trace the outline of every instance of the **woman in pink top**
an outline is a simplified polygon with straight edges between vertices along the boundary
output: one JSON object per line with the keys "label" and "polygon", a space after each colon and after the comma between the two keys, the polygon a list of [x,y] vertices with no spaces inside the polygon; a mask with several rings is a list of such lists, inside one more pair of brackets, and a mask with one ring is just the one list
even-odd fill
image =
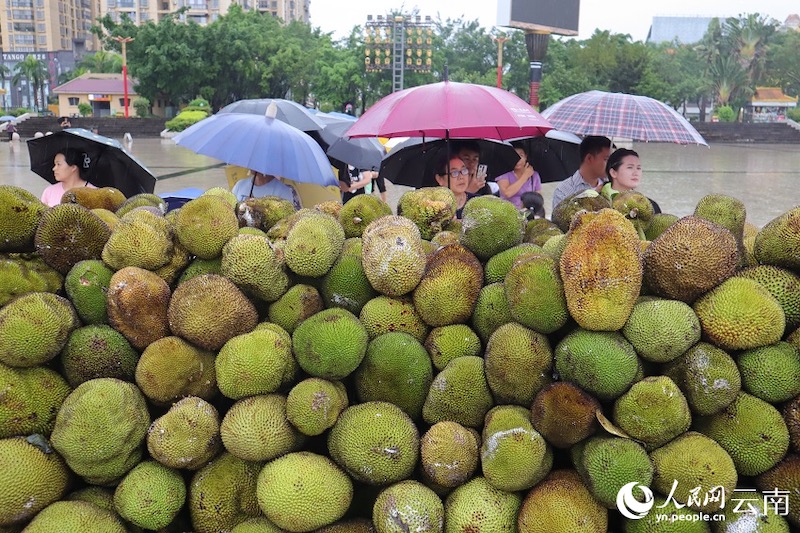
{"label": "woman in pink top", "polygon": [[513,170],[496,177],[495,180],[500,189],[500,197],[511,202],[518,208],[523,208],[521,198],[524,192],[541,192],[541,179],[539,175],[528,162],[528,158],[527,153],[523,147],[516,145],[514,148],[520,158]]}
{"label": "woman in pink top", "polygon": [[61,199],[64,193],[71,188],[80,187],[87,187],[94,188],[96,187],[81,177],[81,168],[88,168],[88,161],[86,161],[86,155],[74,149],[66,149],[56,154],[54,158],[54,165],[53,170],[56,181],[56,183],[47,187],[43,192],[41,197],[41,201],[51,207],[61,203]]}

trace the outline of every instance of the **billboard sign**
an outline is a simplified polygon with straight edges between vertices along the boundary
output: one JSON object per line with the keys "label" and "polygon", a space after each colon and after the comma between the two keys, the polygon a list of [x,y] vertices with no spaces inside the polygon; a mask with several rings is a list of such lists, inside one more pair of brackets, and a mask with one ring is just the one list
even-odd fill
{"label": "billboard sign", "polygon": [[580,0],[498,0],[498,26],[504,26],[521,29],[561,35],[574,36],[578,35],[578,27]]}

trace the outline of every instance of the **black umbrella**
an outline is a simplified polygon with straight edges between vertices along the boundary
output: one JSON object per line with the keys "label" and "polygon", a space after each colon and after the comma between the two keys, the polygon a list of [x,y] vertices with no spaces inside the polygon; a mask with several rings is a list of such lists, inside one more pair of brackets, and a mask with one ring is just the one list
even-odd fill
{"label": "black umbrella", "polygon": [[63,150],[73,148],[83,153],[87,167],[82,169],[81,176],[96,187],[115,187],[128,197],[141,193],[153,193],[156,181],[156,177],[137,159],[131,154],[117,141],[82,128],[69,128],[45,136],[29,140],[27,144],[30,156],[31,170],[51,183],[57,183],[53,171],[55,155]]}
{"label": "black umbrella", "polygon": [[[437,186],[435,178],[435,167],[440,160],[447,158],[448,150],[447,142],[443,139],[425,140],[416,136],[396,145],[383,160],[379,171],[379,175],[397,185],[404,185],[414,187]],[[471,142],[477,142],[480,148],[480,165],[487,165],[487,179],[492,179],[513,169],[520,158],[513,146],[505,142],[482,139],[470,139]],[[450,139],[449,153],[453,155],[457,153],[458,143],[467,139]]]}
{"label": "black umbrella", "polygon": [[543,136],[532,137],[517,141],[524,145],[529,155],[529,162],[540,176],[542,182],[553,182],[560,181],[573,175],[580,165],[580,145],[581,139],[573,134],[555,130],[550,130]]}
{"label": "black umbrella", "polygon": [[240,113],[264,115],[270,103],[275,103],[277,108],[277,113],[275,118],[305,132],[319,131],[323,129],[325,125],[322,121],[318,120],[308,109],[296,102],[290,100],[275,98],[265,98],[261,99],[249,99],[236,101],[220,109],[219,113]]}

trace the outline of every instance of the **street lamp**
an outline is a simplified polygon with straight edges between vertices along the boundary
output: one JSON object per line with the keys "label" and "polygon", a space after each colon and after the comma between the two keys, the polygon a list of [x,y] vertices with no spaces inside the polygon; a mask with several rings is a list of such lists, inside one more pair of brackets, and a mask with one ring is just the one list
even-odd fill
{"label": "street lamp", "polygon": [[124,114],[125,118],[129,118],[128,86],[128,84],[126,54],[126,47],[127,43],[131,42],[135,39],[131,37],[123,37],[117,36],[112,39],[120,43],[121,43],[122,59],[124,102]]}
{"label": "street lamp", "polygon": [[492,38],[498,44],[498,55],[497,78],[497,88],[502,88],[502,84],[503,52],[503,46],[505,42],[509,40],[506,36],[497,36]]}

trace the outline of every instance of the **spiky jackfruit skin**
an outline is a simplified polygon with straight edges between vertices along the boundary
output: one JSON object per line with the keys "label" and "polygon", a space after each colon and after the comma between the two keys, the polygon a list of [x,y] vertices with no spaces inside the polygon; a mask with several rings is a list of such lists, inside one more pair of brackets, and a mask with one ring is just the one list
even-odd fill
{"label": "spiky jackfruit skin", "polygon": [[265,232],[269,230],[280,220],[291,215],[296,211],[292,202],[282,198],[274,196],[267,196],[259,198],[247,198],[237,204],[235,210],[238,221],[239,227],[251,227],[259,229]]}
{"label": "spiky jackfruit skin", "polygon": [[235,208],[237,203],[237,199],[235,195],[228,189],[223,187],[213,187],[204,191],[202,195],[217,196],[223,198],[228,204],[231,208]]}
{"label": "spiky jackfruit skin", "polygon": [[178,284],[185,282],[194,277],[205,274],[220,274],[221,268],[221,256],[210,260],[198,258],[194,258],[185,268],[178,279]]}
{"label": "spiky jackfruit skin", "polygon": [[800,396],[798,396],[783,405],[782,410],[782,414],[790,435],[790,451],[797,454],[800,450]]}
{"label": "spiky jackfruit skin", "polygon": [[795,251],[800,244],[800,207],[796,207],[769,221],[756,235],[754,243],[754,254],[758,263],[782,267],[795,271],[800,270],[800,259]]}
{"label": "spiky jackfruit skin", "polygon": [[366,329],[352,313],[343,309],[331,308],[319,312],[302,322],[292,333],[292,348],[296,359],[301,368],[312,376],[335,380],[343,378],[355,370],[364,358],[369,338]]}
{"label": "spiky jackfruit skin", "polygon": [[137,350],[143,350],[154,341],[169,335],[168,310],[171,300],[171,292],[168,284],[155,273],[136,267],[124,267],[113,274],[110,281],[107,296],[107,309],[110,325],[124,336]]}
{"label": "spiky jackfruit skin", "polygon": [[435,245],[442,246],[449,244],[457,244],[459,240],[458,233],[451,231],[446,230],[442,230],[431,238],[430,242]]}
{"label": "spiky jackfruit skin", "polygon": [[362,263],[364,271],[372,287],[381,294],[392,296],[400,296],[411,292],[422,278],[426,264],[426,255],[422,245],[419,229],[411,220],[398,216],[385,216],[375,220],[366,227],[362,235]]}
{"label": "spiky jackfruit skin", "polygon": [[150,419],[145,400],[138,388],[130,383],[111,378],[99,378],[82,383],[67,397],[58,413],[51,438],[53,447],[60,453],[73,471],[94,485],[110,483],[121,477],[140,461],[142,453],[141,446],[150,423]]}
{"label": "spiky jackfruit skin", "polygon": [[151,457],[167,467],[179,469],[195,470],[206,464],[217,455],[221,448],[220,425],[219,415],[215,407],[201,398],[190,396],[184,398],[173,404],[167,412],[153,422],[148,430],[146,439],[148,451]]}
{"label": "spiky jackfruit skin", "polygon": [[317,530],[314,533],[376,533],[371,521],[366,519],[353,519],[351,520],[343,520]]}
{"label": "spiky jackfruit skin", "polygon": [[498,282],[503,282],[508,272],[521,256],[530,253],[542,253],[543,249],[539,246],[528,243],[523,243],[492,256],[486,263],[485,270],[485,285]]}
{"label": "spiky jackfruit skin", "polygon": [[428,332],[428,327],[424,322],[409,298],[395,298],[384,296],[377,296],[369,301],[362,307],[359,317],[371,340],[385,333],[397,331],[409,333],[419,341],[423,342]]}
{"label": "spiky jackfruit skin", "polygon": [[45,211],[42,215],[34,237],[35,248],[41,256],[45,263],[64,275],[78,262],[85,259],[100,259],[103,249],[111,234],[109,227],[99,218],[89,210],[76,204],[59,204]]}
{"label": "spiky jackfruit skin", "polygon": [[127,531],[123,523],[115,513],[101,508],[91,503],[83,501],[59,501],[53,503],[39,513],[25,529],[31,533],[57,533],[77,531],[85,533],[123,533]]}
{"label": "spiky jackfruit skin", "polygon": [[28,367],[42,364],[52,359],[60,352],[67,341],[71,331],[78,327],[80,323],[73,307],[67,299],[48,292],[39,292],[22,295],[0,309],[0,362],[15,367]]}
{"label": "spiky jackfruit skin", "polygon": [[600,403],[593,397],[574,384],[562,380],[548,385],[538,392],[532,403],[530,416],[533,426],[549,443],[558,448],[568,448],[595,433],[599,426],[596,416],[596,412],[601,409]]}
{"label": "spiky jackfruit skin", "polygon": [[428,258],[424,275],[413,294],[414,307],[425,322],[434,327],[466,322],[472,314],[483,280],[483,269],[479,261],[469,250],[458,244],[441,247]]}
{"label": "spiky jackfruit skin", "polygon": [[545,254],[526,255],[518,259],[506,275],[504,283],[505,294],[511,316],[515,321],[540,333],[546,334],[554,332],[564,326],[569,318],[568,302],[564,294],[564,286],[560,278],[558,265],[553,258]]}
{"label": "spiky jackfruit skin", "polygon": [[264,516],[248,519],[234,527],[231,531],[231,533],[283,533],[284,531],[276,526]]}
{"label": "spiky jackfruit skin", "polygon": [[249,461],[267,461],[296,450],[303,444],[305,437],[296,430],[288,421],[286,415],[286,397],[278,394],[252,396],[238,401],[227,412],[220,425],[220,434],[226,450],[239,458]]}
{"label": "spiky jackfruit skin", "polygon": [[634,347],[638,355],[646,360],[659,363],[668,362],[680,356],[699,341],[701,336],[701,329],[699,320],[691,307],[682,301],[656,299],[636,303],[622,330],[623,335]]}
{"label": "spiky jackfruit skin", "polygon": [[61,289],[64,279],[62,275],[47,265],[38,255],[30,254],[0,254],[0,308],[15,298],[29,292],[47,292],[56,293]]}
{"label": "spiky jackfruit skin", "polygon": [[85,326],[72,331],[60,355],[60,361],[63,374],[72,387],[76,387],[83,382],[100,377],[110,377],[132,382],[139,356],[124,336],[109,326],[101,324]]}
{"label": "spiky jackfruit skin", "polygon": [[[765,496],[757,490],[738,489],[732,502],[719,512],[725,516],[718,522],[713,522],[713,533],[724,533],[740,531],[750,531],[754,533],[787,533],[791,532],[789,524],[785,518],[776,512],[774,507],[769,505],[765,506]],[[774,486],[766,490],[775,490]]]}
{"label": "spiky jackfruit skin", "polygon": [[419,482],[411,480],[406,480],[395,484],[385,489],[378,495],[373,508],[373,522],[378,533],[402,533],[408,531],[442,533],[444,526],[444,506],[441,500],[434,491]]}
{"label": "spiky jackfruit skin", "polygon": [[307,378],[294,386],[288,394],[286,402],[286,412],[288,421],[299,431],[305,435],[312,436],[319,435],[334,425],[339,415],[348,405],[348,399],[346,390],[341,382],[324,380],[319,378]]}
{"label": "spiky jackfruit skin", "polygon": [[800,276],[784,268],[768,265],[758,265],[741,270],[736,276],[752,279],[763,285],[778,301],[783,309],[786,319],[786,331],[796,328],[800,322]]}
{"label": "spiky jackfruit skin", "polygon": [[155,461],[143,461],[134,467],[123,479],[116,489],[114,496],[114,507],[123,519],[145,529],[154,530],[165,527],[171,523],[185,502],[186,494],[186,487],[183,480],[178,472]]}
{"label": "spiky jackfruit skin", "polygon": [[572,382],[601,400],[612,400],[622,395],[634,383],[639,367],[638,357],[633,347],[621,334],[614,332],[599,332],[576,329],[559,342],[554,351],[555,369],[563,380]]}
{"label": "spiky jackfruit skin", "polygon": [[617,494],[624,485],[633,481],[647,487],[651,484],[654,472],[653,465],[643,446],[631,439],[609,436],[597,436],[589,439],[572,450],[576,469],[587,488],[596,499],[606,507],[610,509],[615,507]]}
{"label": "spiky jackfruit skin", "polygon": [[349,199],[341,208],[338,214],[338,218],[343,228],[347,238],[360,237],[369,223],[378,218],[392,214],[392,208],[376,196],[364,194],[365,195],[357,195]]}
{"label": "spiky jackfruit skin", "polygon": [[0,252],[28,252],[34,250],[34,237],[41,217],[48,207],[27,190],[11,185],[0,185]]}
{"label": "spiky jackfruit skin", "polygon": [[278,333],[267,330],[255,330],[248,333],[234,337],[223,345],[215,360],[217,383],[220,392],[228,398],[237,399],[258,394],[268,394],[276,391],[294,378],[296,368],[291,351],[291,343]]}
{"label": "spiky jackfruit skin", "polygon": [[464,427],[456,422],[448,421],[441,421],[431,426],[423,436],[420,442],[420,463],[423,479],[430,485],[451,489],[461,485],[469,480],[479,465],[479,441],[477,433]]}
{"label": "spiky jackfruit skin", "polygon": [[787,401],[800,394],[800,349],[787,342],[778,342],[773,344],[740,352],[737,356],[737,364],[741,374],[743,387],[747,392],[767,402],[775,404]]}
{"label": "spiky jackfruit skin", "polygon": [[698,299],[693,306],[701,325],[704,339],[723,349],[736,350],[754,348],[778,342],[782,338],[785,327],[785,315],[782,307],[772,294],[759,283],[751,279],[734,277],[725,281]]}
{"label": "spiky jackfruit skin", "polygon": [[99,217],[112,231],[120,219],[115,213],[106,209],[99,208],[101,209],[91,209],[92,213]]}
{"label": "spiky jackfruit skin", "polygon": [[648,287],[658,295],[666,298],[679,300],[691,304],[699,297],[713,288],[732,275],[737,268],[739,257],[736,240],[729,230],[720,225],[695,216],[687,216],[672,224],[650,244],[644,254],[644,274]]}
{"label": "spiky jackfruit skin", "polygon": [[442,370],[448,362],[456,357],[465,356],[479,356],[481,352],[481,342],[475,331],[465,324],[454,324],[433,328],[425,339],[424,346],[428,352],[434,367],[438,370]]}
{"label": "spiky jackfruit skin", "polygon": [[264,301],[271,302],[281,297],[289,287],[289,279],[285,271],[281,255],[277,253],[268,239],[253,235],[239,234],[229,240],[222,249],[222,260],[220,266],[220,274],[230,280],[246,294]]}
{"label": "spiky jackfruit skin", "polygon": [[591,494],[575,470],[555,470],[527,494],[520,508],[517,523],[519,533],[542,533],[556,531],[607,531],[608,523],[608,512]]}
{"label": "spiky jackfruit skin", "polygon": [[153,271],[160,277],[172,288],[177,284],[178,277],[189,264],[193,258],[188,251],[178,242],[174,242],[172,252],[167,261],[164,265]]}
{"label": "spiky jackfruit skin", "polygon": [[484,361],[481,357],[466,356],[453,359],[434,379],[429,389],[423,408],[423,419],[430,424],[446,420],[454,421],[468,427],[481,427],[485,416],[494,403],[486,378]]}
{"label": "spiky jackfruit skin", "polygon": [[110,269],[100,260],[86,260],[78,263],[69,271],[64,281],[64,286],[66,293],[84,324],[103,324],[108,322],[106,300],[109,284],[114,271]]}
{"label": "spiky jackfruit skin", "polygon": [[387,402],[372,401],[348,407],[340,415],[328,436],[328,450],[331,457],[355,480],[372,485],[386,485],[409,478],[413,472],[419,458],[419,433],[411,419],[399,407]]}
{"label": "spiky jackfruit skin", "polygon": [[114,512],[113,503],[113,488],[109,488],[96,486],[90,486],[68,493],[64,500],[75,501],[82,501],[90,503],[102,509]]}
{"label": "spiky jackfruit skin", "polygon": [[560,258],[560,272],[563,283],[567,306],[572,317],[585,329],[600,331],[615,331],[621,329],[627,320],[640,292],[642,280],[642,265],[640,243],[637,233],[619,212],[609,209],[591,213],[580,213],[574,217],[567,238],[566,246]]}
{"label": "spiky jackfruit skin", "polygon": [[457,207],[455,197],[451,190],[445,187],[425,187],[405,192],[398,201],[398,214],[414,222],[417,226],[423,239],[430,240],[438,233],[446,228],[448,223],[455,217]]}
{"label": "spiky jackfruit skin", "polygon": [[744,203],[740,200],[733,197],[720,194],[711,194],[705,196],[697,203],[693,215],[710,221],[718,224],[728,229],[735,238],[739,252],[740,261],[746,261],[743,240],[744,227],[746,220],[746,209]]}
{"label": "spiky jackfruit skin", "polygon": [[271,304],[268,310],[268,319],[272,322],[277,324],[291,334],[298,324],[310,316],[324,309],[324,303],[317,289],[309,285],[297,284],[291,287],[278,300]]}
{"label": "spiky jackfruit skin", "polygon": [[788,490],[788,514],[786,518],[794,528],[800,527],[800,496],[795,488],[800,486],[800,456],[793,454],[789,454],[780,462],[774,467],[756,478],[756,487],[763,492],[779,490]]}
{"label": "spiky jackfruit skin", "polygon": [[477,476],[466,483],[456,488],[445,500],[445,533],[459,533],[469,531],[478,531],[488,533],[496,533],[516,531],[516,519],[523,497],[518,493],[508,492],[496,489],[483,476]]}
{"label": "spiky jackfruit skin", "polygon": [[685,395],[687,402],[693,413],[700,415],[709,415],[721,411],[733,401],[741,389],[741,376],[736,364],[728,353],[712,345],[701,341],[691,348],[684,354],[671,362],[663,368],[663,373],[674,381]]}
{"label": "spiky jackfruit skin", "polygon": [[223,198],[215,196],[201,196],[195,199],[191,200],[181,207],[175,220],[175,235],[183,246],[193,255],[206,259],[211,259],[220,255],[223,247],[226,242],[237,234],[239,227],[237,217],[229,205]]}
{"label": "spiky jackfruit skin", "polygon": [[341,307],[355,314],[360,313],[364,305],[379,294],[372,287],[364,271],[361,259],[360,245],[357,254],[349,254],[344,251],[325,276],[320,289],[326,307]]}
{"label": "spiky jackfruit skin", "polygon": [[524,242],[538,246],[543,246],[550,238],[565,234],[558,225],[546,219],[534,219],[529,221],[525,225]]}
{"label": "spiky jackfruit skin", "polygon": [[615,424],[633,438],[643,443],[650,450],[663,445],[688,430],[692,420],[688,404],[683,394],[671,379],[665,376],[651,376],[634,383],[628,391],[614,402],[613,417]]}
{"label": "spiky jackfruit skin", "polygon": [[501,325],[490,337],[484,356],[486,379],[497,404],[514,404],[529,407],[538,391],[551,382],[553,359],[552,349],[547,337],[516,322]]}
{"label": "spiky jackfruit skin", "polygon": [[217,384],[215,368],[215,353],[201,349],[176,336],[169,336],[158,340],[148,346],[143,352],[137,364],[135,375],[136,384],[145,396],[156,405],[169,404],[185,396],[198,396],[206,400],[213,398],[217,392]]}
{"label": "spiky jackfruit skin", "polygon": [[0,439],[0,526],[11,526],[22,523],[31,518],[48,505],[58,500],[65,494],[69,478],[69,471],[61,456],[45,446],[37,445],[38,441],[19,437]]}
{"label": "spiky jackfruit skin", "polygon": [[121,218],[114,228],[102,251],[102,260],[115,271],[131,265],[144,269],[153,271],[165,265],[169,260],[173,251],[173,231],[171,223],[163,217],[144,210],[135,210]]}
{"label": "spiky jackfruit skin", "polygon": [[651,222],[645,230],[645,237],[647,241],[653,241],[659,236],[670,226],[679,220],[678,216],[666,213],[658,213],[653,215]]}
{"label": "spiky jackfruit skin", "polygon": [[140,207],[149,207],[154,208],[164,214],[167,212],[167,203],[160,197],[154,194],[148,193],[140,193],[129,198],[114,212],[120,218],[129,212]]}
{"label": "spiky jackfruit skin", "polygon": [[[653,500],[653,507],[659,509],[659,513],[649,512],[641,518],[633,519],[626,519],[623,524],[625,533],[650,533],[654,532],[665,533],[712,533],[708,523],[704,521],[699,513],[690,509],[679,502],[680,508],[675,505],[674,500],[667,501],[664,497],[655,494]],[[669,516],[666,520],[662,517],[662,513]],[[726,510],[731,507],[726,504]]]}
{"label": "spiky jackfruit skin", "polygon": [[500,490],[511,492],[529,489],[541,480],[549,471],[552,465],[552,451],[544,439],[530,424],[528,410],[519,406],[501,405],[493,408],[486,415],[482,433],[481,462],[483,476],[492,486]]}
{"label": "spiky jackfruit skin", "polygon": [[40,366],[25,368],[13,368],[0,363],[0,388],[3,392],[0,398],[0,438],[31,435],[36,433],[49,436],[55,422],[56,415],[64,400],[72,390],[62,376],[50,369]]}
{"label": "spiky jackfruit skin", "polygon": [[328,272],[339,256],[345,239],[345,232],[337,219],[324,213],[319,213],[303,217],[293,224],[287,235],[284,251],[286,265],[299,276],[322,277]]}
{"label": "spiky jackfruit skin", "polygon": [[677,485],[674,494],[675,500],[681,503],[687,503],[690,508],[707,512],[713,512],[719,509],[723,502],[713,500],[696,502],[690,499],[690,491],[699,485],[701,494],[706,494],[713,487],[722,486],[726,494],[732,493],[738,479],[737,470],[731,457],[725,449],[706,435],[693,431],[689,431],[649,454],[655,469],[651,487],[662,494],[670,494],[675,481]]}
{"label": "spiky jackfruit skin", "polygon": [[460,243],[475,254],[480,260],[485,261],[500,252],[522,243],[524,235],[524,222],[520,213],[512,203],[493,196],[481,196],[472,198],[465,204],[462,215],[461,224]]}
{"label": "spiky jackfruit skin", "polygon": [[[170,300],[167,314],[170,331],[205,350],[217,351],[230,339],[253,330],[258,322],[258,314],[254,306],[236,285],[225,277],[213,274],[208,274],[195,277],[178,285]],[[225,302],[226,306],[220,307],[219,302]]]}
{"label": "spiky jackfruit skin", "polygon": [[646,240],[645,231],[649,226],[654,214],[653,205],[647,197],[637,191],[629,190],[615,195],[612,200],[612,208],[622,214],[625,218],[631,222],[641,240]]}
{"label": "spiky jackfruit skin", "polygon": [[732,403],[724,410],[719,413],[695,420],[694,428],[713,439],[729,453],[739,474],[747,476],[759,475],[776,465],[789,449],[789,436],[788,429],[780,413],[776,408],[760,399],[741,391]]}
{"label": "spiky jackfruit skin", "polygon": [[257,482],[257,491],[258,503],[265,516],[277,526],[292,532],[307,532],[330,524],[340,519],[348,509],[353,497],[353,485],[349,478],[327,457],[308,452],[298,452],[288,454],[266,464],[259,475]]}
{"label": "spiky jackfruit skin", "polygon": [[194,529],[198,533],[215,533],[230,529],[249,518],[261,515],[256,495],[257,480],[264,463],[243,461],[229,453],[224,452],[194,474],[189,485],[187,504]]}
{"label": "spiky jackfruit skin", "polygon": [[497,328],[506,323],[515,321],[511,314],[509,303],[505,293],[505,287],[504,283],[493,283],[482,288],[478,296],[472,318],[472,325],[475,331],[484,343],[488,342],[491,335]]}

